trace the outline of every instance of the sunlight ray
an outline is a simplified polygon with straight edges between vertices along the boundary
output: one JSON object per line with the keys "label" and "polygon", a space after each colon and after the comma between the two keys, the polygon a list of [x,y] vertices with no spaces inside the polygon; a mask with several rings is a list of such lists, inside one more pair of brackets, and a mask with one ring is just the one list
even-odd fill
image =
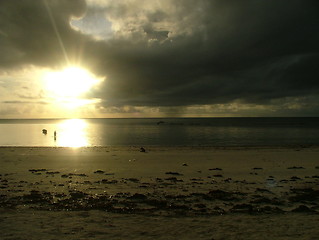
{"label": "sunlight ray", "polygon": [[48,12],[48,14],[50,18],[51,23],[58,40],[60,46],[63,54],[66,61],[66,64],[69,65],[70,63],[69,58],[66,51],[65,47],[63,43],[62,38],[59,32],[54,18],[52,14],[52,12],[48,3],[47,0],[43,0],[44,3]]}

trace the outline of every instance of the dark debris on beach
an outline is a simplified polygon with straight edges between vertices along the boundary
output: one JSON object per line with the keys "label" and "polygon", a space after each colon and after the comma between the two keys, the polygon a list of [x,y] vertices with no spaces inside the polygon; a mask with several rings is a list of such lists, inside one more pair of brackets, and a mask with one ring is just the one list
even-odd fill
{"label": "dark debris on beach", "polygon": [[[18,181],[10,176],[0,175],[0,207],[8,209],[30,208],[36,210],[61,211],[96,210],[118,213],[158,214],[165,215],[214,215],[243,213],[248,214],[277,214],[289,212],[297,212],[319,214],[319,197],[318,180],[315,176],[308,176],[309,181],[314,187],[290,186],[304,182],[306,178],[294,176],[278,181],[282,185],[286,184],[287,188],[278,193],[275,187],[267,184],[275,184],[275,176],[269,176],[265,179],[264,188],[259,184],[243,180],[224,179],[221,174],[215,174],[216,180],[211,178],[188,178],[183,174],[171,171],[165,172],[166,178],[152,178],[144,179],[131,177],[127,178],[117,178],[113,175],[107,177],[103,170],[96,170],[93,174],[98,180],[89,179],[89,175],[82,173],[65,173],[44,169],[29,169],[30,174],[42,173],[40,179],[47,179],[46,183],[42,180],[35,182],[30,182],[23,180]],[[215,167],[214,171],[223,171]],[[61,178],[53,178],[54,174]]]}
{"label": "dark debris on beach", "polygon": [[[260,195],[250,196],[247,193],[216,190],[204,193],[192,193],[184,195],[166,195],[168,194],[159,195],[151,193],[133,193],[118,193],[114,195],[102,194],[88,194],[82,191],[71,191],[67,194],[61,194],[50,192],[33,190],[28,193],[21,196],[11,197],[4,195],[0,195],[0,206],[3,208],[12,208],[27,207],[38,210],[61,211],[99,210],[117,213],[126,213],[173,214],[193,215],[200,214],[216,215],[236,213],[263,214],[291,212],[305,212],[318,213],[318,191],[311,189],[305,189],[299,191],[286,199],[268,198]],[[286,204],[290,205],[293,203],[298,203],[289,210],[285,208]],[[253,199],[247,202],[247,198]]]}

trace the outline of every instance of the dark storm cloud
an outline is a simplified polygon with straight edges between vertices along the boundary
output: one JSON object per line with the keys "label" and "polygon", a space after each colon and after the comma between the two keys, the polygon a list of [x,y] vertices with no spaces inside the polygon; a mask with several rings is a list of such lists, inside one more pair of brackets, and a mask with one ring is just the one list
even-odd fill
{"label": "dark storm cloud", "polygon": [[[173,1],[177,4],[182,4],[181,10],[174,12],[173,27],[163,30],[172,31],[167,34],[167,41],[146,46],[123,41],[111,45],[116,49],[111,51],[109,65],[105,65],[109,80],[105,86],[106,96],[110,98],[109,104],[124,104],[157,106],[205,104],[229,102],[238,99],[248,102],[260,102],[264,103],[272,99],[313,94],[318,94],[318,81],[319,73],[317,69],[318,60],[319,20],[318,5],[317,1],[260,1]],[[135,31],[139,30],[146,35],[147,41],[153,37],[148,35],[152,26],[170,17],[167,13],[161,13],[157,12],[152,15],[150,10],[146,31],[143,21]],[[125,12],[123,3],[120,12]],[[112,18],[122,19],[121,15]],[[154,14],[160,16],[154,20]],[[183,22],[188,17],[190,21]],[[112,13],[116,11],[112,7]]]}
{"label": "dark storm cloud", "polygon": [[[164,0],[160,2],[144,1],[104,1],[92,0],[87,10],[90,14],[95,9],[103,12],[113,27],[114,35],[106,40],[97,40],[79,31],[74,30],[70,25],[70,17],[85,14],[85,4],[81,1],[48,1],[66,50],[71,60],[80,57],[96,74],[108,77],[99,90],[91,93],[93,97],[101,98],[104,106],[180,106],[223,103],[239,100],[243,102],[267,104],[273,100],[294,97],[314,96],[319,94],[319,71],[317,66],[319,62],[319,2],[315,0],[271,0],[265,1],[249,0]],[[20,64],[31,64],[45,66],[55,65],[65,61],[43,1],[0,1],[0,46],[1,52],[0,67],[11,67]]]}
{"label": "dark storm cloud", "polygon": [[[65,59],[60,47],[57,35],[54,30],[53,23],[57,26],[59,33],[63,39],[63,43],[71,54],[74,41],[78,41],[82,39],[77,32],[70,30],[69,21],[71,17],[81,16],[85,10],[85,2],[78,0],[60,0],[56,1],[50,0],[22,0],[16,1],[4,0],[0,2],[0,30],[2,34],[0,34],[0,48],[1,54],[0,63],[0,67],[5,68],[9,68],[16,67],[20,65],[31,64],[43,66],[48,66],[52,65],[65,64]],[[50,20],[50,15],[46,6],[46,2],[49,7],[49,10],[53,17],[54,23]]]}

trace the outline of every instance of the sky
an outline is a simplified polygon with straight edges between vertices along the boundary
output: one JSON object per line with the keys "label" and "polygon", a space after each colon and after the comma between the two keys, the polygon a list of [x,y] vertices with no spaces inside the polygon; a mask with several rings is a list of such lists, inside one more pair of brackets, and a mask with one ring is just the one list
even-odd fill
{"label": "sky", "polygon": [[129,0],[0,0],[0,118],[63,118],[92,117],[226,117],[283,116],[319,116],[319,0]]}

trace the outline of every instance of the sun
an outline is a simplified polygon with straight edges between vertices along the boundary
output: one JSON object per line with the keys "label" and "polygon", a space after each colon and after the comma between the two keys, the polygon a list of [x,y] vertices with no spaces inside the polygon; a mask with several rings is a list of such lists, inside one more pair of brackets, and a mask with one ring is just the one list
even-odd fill
{"label": "sun", "polygon": [[73,108],[78,106],[85,105],[91,102],[91,100],[82,97],[91,90],[95,86],[99,84],[103,80],[97,77],[86,69],[79,67],[72,66],[64,69],[60,71],[51,71],[47,72],[44,76],[45,91],[47,96],[52,99],[56,102],[59,102],[72,107]]}
{"label": "sun", "polygon": [[76,67],[69,67],[61,71],[53,72],[48,72],[45,77],[47,90],[53,94],[58,97],[78,97],[82,94],[85,93],[101,81],[93,75],[93,74],[82,68]]}

